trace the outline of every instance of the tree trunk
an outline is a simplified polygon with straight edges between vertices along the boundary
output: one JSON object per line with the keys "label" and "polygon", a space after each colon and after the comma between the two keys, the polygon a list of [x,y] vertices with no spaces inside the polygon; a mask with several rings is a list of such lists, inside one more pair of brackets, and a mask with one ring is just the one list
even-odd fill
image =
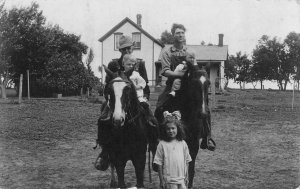
{"label": "tree trunk", "polygon": [[6,99],[6,88],[4,83],[2,84],[0,84],[1,89],[1,93],[2,99]]}
{"label": "tree trunk", "polygon": [[225,79],[224,89],[226,90],[228,86],[229,82],[229,79]]}
{"label": "tree trunk", "polygon": [[260,80],[261,86],[261,91],[263,88],[263,80]]}
{"label": "tree trunk", "polygon": [[298,91],[299,89],[299,84],[300,80],[297,80],[298,86]]}
{"label": "tree trunk", "polygon": [[256,88],[257,82],[251,82],[252,85],[255,90]]}
{"label": "tree trunk", "polygon": [[286,87],[288,82],[289,81],[285,80],[284,87],[284,91],[286,91]]}
{"label": "tree trunk", "polygon": [[279,88],[279,90],[283,91],[282,80],[277,80],[277,84]]}

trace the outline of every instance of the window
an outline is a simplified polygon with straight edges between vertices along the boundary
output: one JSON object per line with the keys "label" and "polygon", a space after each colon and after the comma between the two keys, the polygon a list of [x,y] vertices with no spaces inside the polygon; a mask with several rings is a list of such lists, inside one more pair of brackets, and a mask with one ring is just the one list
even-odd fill
{"label": "window", "polygon": [[119,42],[120,38],[122,35],[122,33],[115,33],[114,36],[114,50],[119,50]]}
{"label": "window", "polygon": [[134,48],[137,49],[141,49],[141,33],[137,32],[133,33],[132,32],[132,36],[133,42],[135,42]]}

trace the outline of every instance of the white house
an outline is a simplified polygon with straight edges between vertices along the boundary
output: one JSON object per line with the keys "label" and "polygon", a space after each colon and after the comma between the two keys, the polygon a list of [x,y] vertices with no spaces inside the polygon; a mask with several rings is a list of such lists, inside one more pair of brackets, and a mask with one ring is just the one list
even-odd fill
{"label": "white house", "polygon": [[[118,49],[119,39],[121,35],[131,36],[134,42],[136,42],[133,54],[136,58],[141,59],[145,62],[149,83],[150,86],[156,84],[153,82],[156,78],[155,73],[156,73],[154,64],[158,60],[163,44],[161,43],[152,36],[142,28],[141,23],[141,17],[142,17],[139,13],[137,16],[137,23],[135,23],[127,17],[124,19],[99,39],[102,45],[101,60],[102,65],[106,65],[113,59],[119,58],[121,55]],[[105,74],[102,70],[102,78],[105,78]],[[104,82],[104,79],[101,80]]]}
{"label": "white house", "polygon": [[[145,61],[146,68],[150,86],[163,85],[166,78],[160,76],[161,68],[160,53],[164,45],[162,44],[156,39],[143,29],[141,25],[141,16],[139,13],[137,16],[137,23],[135,23],[127,17],[109,31],[103,36],[98,40],[102,43],[101,62],[102,64],[106,65],[113,59],[119,58],[121,54],[118,50],[119,39],[121,35],[131,36],[136,43],[135,44],[134,56]],[[223,44],[223,34],[219,34],[219,45],[187,45],[188,48],[192,49],[195,53],[197,62],[200,67],[204,66],[209,76],[211,83],[211,90],[216,92],[220,91],[224,89],[225,82],[224,77],[224,68],[225,62],[228,57],[228,46]],[[106,73],[102,72],[102,77],[105,78],[105,74]],[[167,49],[170,45],[166,45]],[[104,80],[102,79],[102,83]]]}

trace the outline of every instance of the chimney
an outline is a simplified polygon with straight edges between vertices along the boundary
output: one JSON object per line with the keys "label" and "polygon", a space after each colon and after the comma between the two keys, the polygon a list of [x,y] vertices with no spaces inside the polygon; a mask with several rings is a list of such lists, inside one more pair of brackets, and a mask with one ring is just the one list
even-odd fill
{"label": "chimney", "polygon": [[142,15],[140,14],[138,14],[136,15],[137,19],[137,25],[142,28],[141,21]]}
{"label": "chimney", "polygon": [[222,47],[223,45],[223,40],[224,34],[219,34],[219,42],[218,46]]}

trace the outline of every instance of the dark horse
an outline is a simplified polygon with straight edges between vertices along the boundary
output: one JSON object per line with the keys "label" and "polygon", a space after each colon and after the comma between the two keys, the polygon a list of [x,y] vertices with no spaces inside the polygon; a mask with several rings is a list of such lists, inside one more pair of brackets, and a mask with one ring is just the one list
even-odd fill
{"label": "dark horse", "polygon": [[163,111],[167,111],[172,112],[176,110],[180,111],[182,115],[181,119],[186,133],[186,142],[188,146],[192,161],[189,165],[189,183],[188,188],[193,188],[193,180],[195,172],[195,161],[197,154],[199,150],[200,139],[208,137],[209,133],[210,125],[210,115],[208,105],[208,90],[210,82],[205,71],[199,69],[199,67],[188,63],[188,69],[182,79],[182,87],[177,93],[175,97],[171,97],[160,109],[157,109],[155,114],[160,123],[164,120],[162,115]]}
{"label": "dark horse", "polygon": [[[127,161],[131,160],[134,166],[137,180],[137,187],[140,188],[144,187],[143,183],[146,158],[147,144],[149,139],[149,135],[151,131],[147,131],[146,120],[143,108],[138,100],[135,87],[131,81],[130,82],[123,72],[119,72],[119,74],[112,79],[108,84],[108,104],[110,108],[111,115],[110,128],[109,134],[110,132],[109,154],[111,165],[116,168],[118,179],[118,188],[126,188],[124,180],[124,171]],[[113,174],[111,178],[114,178]]]}

